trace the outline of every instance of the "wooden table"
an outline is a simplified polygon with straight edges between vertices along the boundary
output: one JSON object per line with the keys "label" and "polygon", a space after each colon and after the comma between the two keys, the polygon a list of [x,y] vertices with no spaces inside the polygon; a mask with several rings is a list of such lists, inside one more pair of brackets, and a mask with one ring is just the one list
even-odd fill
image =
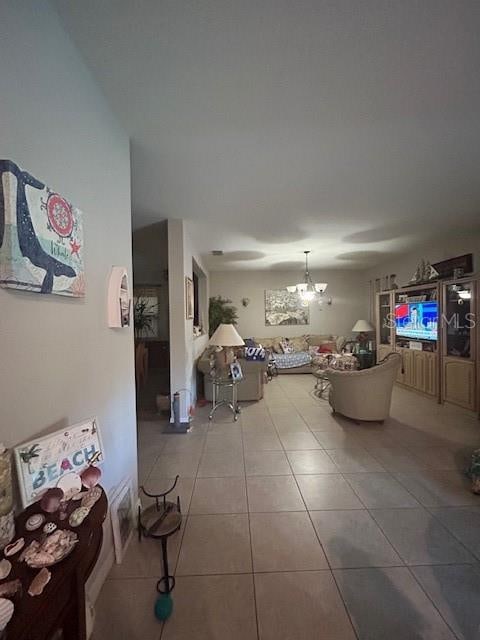
{"label": "wooden table", "polygon": [[[1,583],[18,578],[22,581],[23,595],[12,598],[15,605],[15,610],[12,618],[6,629],[5,640],[49,640],[53,637],[65,640],[86,640],[85,599],[85,583],[97,561],[102,546],[103,534],[102,525],[105,519],[108,507],[106,495],[102,491],[102,496],[93,507],[84,522],[74,529],[69,526],[68,519],[60,520],[58,512],[52,515],[46,514],[47,520],[55,522],[59,529],[72,529],[77,535],[79,540],[71,554],[61,562],[49,568],[51,572],[51,579],[41,595],[33,597],[28,594],[29,585],[39,569],[31,569],[23,562],[18,561],[21,552],[9,558],[12,564],[10,575]],[[26,546],[34,539],[40,538],[43,526],[31,533],[25,530],[25,523],[28,517],[35,513],[42,513],[39,503],[35,503],[22,512],[16,519],[16,538],[24,537]],[[81,503],[71,500],[67,508],[69,514]]]}

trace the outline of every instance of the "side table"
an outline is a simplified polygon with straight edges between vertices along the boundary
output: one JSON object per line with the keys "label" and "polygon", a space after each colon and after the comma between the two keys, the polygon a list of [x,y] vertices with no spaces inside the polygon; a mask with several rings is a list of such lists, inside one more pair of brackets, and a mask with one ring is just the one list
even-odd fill
{"label": "side table", "polygon": [[[212,420],[215,412],[219,407],[225,405],[232,411],[234,417],[234,421],[237,421],[240,410],[237,399],[237,387],[238,381],[228,377],[211,377],[212,387],[212,409],[209,415],[209,420]],[[225,398],[225,392],[231,391],[231,400]]]}
{"label": "side table", "polygon": [[324,395],[329,388],[330,384],[328,377],[327,370],[325,369],[319,369],[311,371],[316,379],[315,387],[314,392],[319,398],[324,399]]}
{"label": "side table", "polygon": [[373,367],[376,362],[376,353],[373,351],[364,351],[366,352],[361,352],[354,354],[359,364],[359,369],[361,370]]}

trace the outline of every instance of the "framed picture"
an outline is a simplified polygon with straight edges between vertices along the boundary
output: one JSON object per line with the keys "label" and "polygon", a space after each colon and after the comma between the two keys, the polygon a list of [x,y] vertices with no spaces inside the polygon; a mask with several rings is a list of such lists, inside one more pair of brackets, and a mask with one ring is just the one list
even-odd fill
{"label": "framed picture", "polygon": [[96,417],[36,439],[31,440],[15,447],[14,454],[23,508],[38,500],[47,489],[55,486],[68,473],[80,474],[94,458],[100,462],[104,462],[104,452]]}
{"label": "framed picture", "polygon": [[85,289],[83,216],[81,211],[64,197],[10,160],[0,158],[0,286],[45,294],[55,294],[74,297],[84,297]]}
{"label": "framed picture", "polygon": [[231,364],[230,365],[230,371],[232,379],[232,380],[237,381],[237,382],[242,380],[243,378],[243,374],[240,363],[239,362],[235,362]]}
{"label": "framed picture", "polygon": [[302,306],[299,297],[298,293],[290,293],[285,289],[265,290],[265,326],[295,325],[305,325],[309,324],[309,307]]}
{"label": "framed picture", "polygon": [[185,279],[185,286],[186,308],[186,319],[194,319],[194,292],[193,281],[188,275]]}
{"label": "framed picture", "polygon": [[121,563],[136,526],[136,504],[131,480],[129,479],[123,483],[120,489],[111,501],[111,517],[114,541],[116,564]]}

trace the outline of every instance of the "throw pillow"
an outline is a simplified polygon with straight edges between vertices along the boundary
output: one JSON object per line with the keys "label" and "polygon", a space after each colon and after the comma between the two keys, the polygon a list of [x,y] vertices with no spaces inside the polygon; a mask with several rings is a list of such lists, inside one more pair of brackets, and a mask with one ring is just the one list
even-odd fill
{"label": "throw pillow", "polygon": [[259,338],[255,337],[254,339],[257,346],[261,346],[266,349],[279,354],[283,353],[283,351],[280,344],[283,339],[282,337],[268,338]]}
{"label": "throw pillow", "polygon": [[281,344],[284,339],[285,338],[279,337],[277,337],[272,339],[273,344],[272,348],[274,352],[279,354],[283,353],[283,350]]}
{"label": "throw pillow", "polygon": [[293,348],[295,352],[308,352],[309,346],[305,338],[306,337],[300,336],[302,337],[297,337],[289,339],[289,343]]}
{"label": "throw pillow", "polygon": [[265,348],[270,349],[272,348],[273,343],[273,339],[269,338],[262,338],[256,337],[255,336],[254,341],[258,346],[260,345]]}
{"label": "throw pillow", "polygon": [[336,348],[336,342],[325,342],[318,347],[318,352],[321,353],[336,353],[337,349]]}
{"label": "throw pillow", "polygon": [[283,353],[285,354],[294,353],[294,347],[291,345],[290,344],[288,340],[285,340],[280,343],[282,350]]}

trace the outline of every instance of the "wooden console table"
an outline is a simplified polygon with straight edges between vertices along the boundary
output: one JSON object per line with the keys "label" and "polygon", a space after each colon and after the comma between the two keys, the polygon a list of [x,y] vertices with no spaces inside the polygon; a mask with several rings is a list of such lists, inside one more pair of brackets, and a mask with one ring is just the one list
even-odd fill
{"label": "wooden console table", "polygon": [[[13,616],[5,631],[5,640],[86,640],[85,599],[85,583],[96,563],[102,546],[103,534],[102,525],[106,516],[108,504],[104,491],[102,496],[93,507],[84,522],[74,529],[69,527],[68,519],[60,520],[58,512],[49,516],[46,520],[55,522],[59,529],[71,529],[77,534],[79,539],[72,553],[62,561],[48,569],[51,571],[51,579],[41,595],[33,597],[28,594],[29,585],[39,569],[31,569],[23,562],[16,561],[21,552],[8,559],[13,563],[11,573],[5,581],[18,578],[22,581],[23,595],[12,598],[15,608]],[[26,531],[25,522],[30,515],[43,512],[37,502],[20,514],[16,520],[16,538],[24,537],[26,547],[32,539],[40,538],[42,528],[33,532]],[[68,514],[80,504],[71,500],[68,506]]]}

